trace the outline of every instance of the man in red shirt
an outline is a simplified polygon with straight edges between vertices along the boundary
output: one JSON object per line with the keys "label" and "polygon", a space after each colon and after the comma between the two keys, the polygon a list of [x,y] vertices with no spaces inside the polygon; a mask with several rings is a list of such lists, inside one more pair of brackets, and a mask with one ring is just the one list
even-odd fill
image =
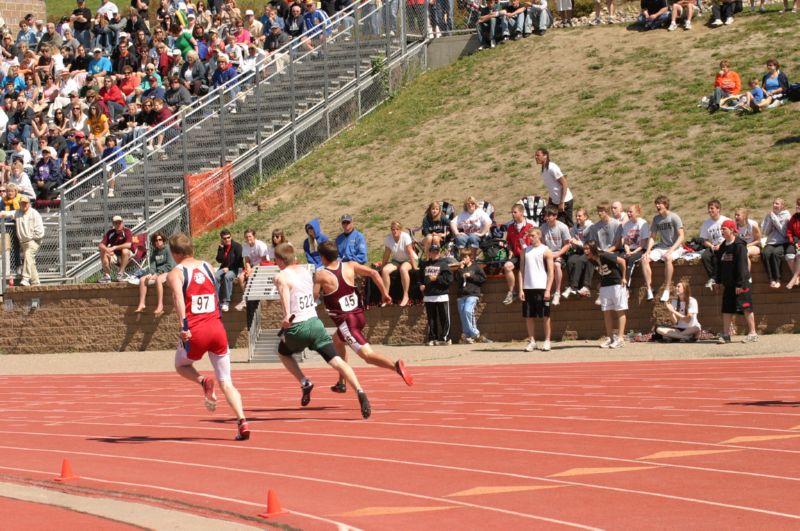
{"label": "man in red shirt", "polygon": [[715,77],[714,86],[714,93],[709,104],[708,108],[711,113],[715,112],[719,109],[721,100],[727,97],[738,95],[741,90],[741,82],[739,74],[730,69],[730,63],[727,59],[720,62],[720,70]]}
{"label": "man in red shirt", "polygon": [[184,234],[178,233],[169,239],[170,251],[177,265],[168,275],[167,282],[172,291],[175,309],[181,324],[180,336],[181,342],[175,354],[175,368],[179,375],[198,384],[203,388],[205,405],[208,410],[213,412],[216,408],[215,379],[201,375],[193,365],[208,352],[215,376],[229,405],[237,416],[238,426],[235,440],[247,440],[250,436],[250,430],[245,417],[240,394],[233,384],[230,371],[230,359],[227,335],[221,320],[218,308],[214,276],[209,264],[194,258],[192,240]]}
{"label": "man in red shirt", "polygon": [[523,204],[515,204],[512,208],[512,223],[508,226],[507,235],[507,248],[509,252],[509,259],[505,263],[503,267],[508,289],[507,294],[502,304],[508,305],[512,304],[514,299],[515,293],[516,278],[519,274],[519,257],[526,242],[527,234],[528,230],[534,226],[526,220]]}
{"label": "man in red shirt", "polygon": [[99,96],[106,104],[111,114],[110,118],[113,123],[124,111],[126,107],[126,102],[123,93],[114,80],[112,76],[105,76],[103,80],[103,86],[99,91]]}
{"label": "man in red shirt", "polygon": [[112,263],[118,265],[117,281],[123,282],[129,280],[125,271],[131,255],[131,251],[133,236],[131,230],[124,226],[123,218],[117,214],[112,218],[113,228],[107,231],[104,236],[99,245],[100,256],[102,264],[103,275],[99,281],[101,283],[107,283],[111,282],[110,268]]}

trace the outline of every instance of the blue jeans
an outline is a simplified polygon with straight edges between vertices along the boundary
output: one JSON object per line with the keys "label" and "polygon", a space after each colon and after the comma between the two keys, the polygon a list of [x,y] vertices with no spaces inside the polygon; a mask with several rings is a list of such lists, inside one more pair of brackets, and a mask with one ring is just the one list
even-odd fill
{"label": "blue jeans", "polygon": [[637,21],[644,26],[644,30],[650,30],[654,29],[663,28],[670,19],[671,13],[668,11],[658,16],[655,20],[647,20],[644,16],[640,14]]}
{"label": "blue jeans", "polygon": [[477,327],[474,311],[480,297],[474,296],[465,296],[457,299],[457,305],[464,335],[468,338],[476,338],[480,333]]}
{"label": "blue jeans", "polygon": [[477,234],[459,234],[455,237],[456,247],[460,249],[471,246],[472,247],[479,247],[480,242],[482,238]]}
{"label": "blue jeans", "polygon": [[225,273],[221,267],[215,272],[215,276],[217,284],[217,296],[221,304],[230,304],[233,287],[233,282],[240,272],[237,270],[229,270]]}

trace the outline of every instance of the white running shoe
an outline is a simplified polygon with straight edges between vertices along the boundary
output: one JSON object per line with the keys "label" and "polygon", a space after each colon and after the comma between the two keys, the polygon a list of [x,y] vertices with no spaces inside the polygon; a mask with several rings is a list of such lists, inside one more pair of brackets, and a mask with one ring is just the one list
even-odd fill
{"label": "white running shoe", "polygon": [[551,345],[549,340],[545,340],[541,347],[541,350],[546,352],[551,350]]}
{"label": "white running shoe", "polygon": [[228,312],[229,310],[229,304],[224,304],[224,302],[221,306],[221,311],[224,312]]}
{"label": "white running shoe", "polygon": [[669,31],[671,32],[676,30],[678,26],[677,25],[674,21],[669,25],[668,30]]}
{"label": "white running shoe", "polygon": [[571,287],[567,287],[561,294],[561,295],[564,299],[568,299],[570,295],[576,293]]}
{"label": "white running shoe", "polygon": [[712,278],[708,280],[705,285],[705,288],[713,290],[716,283],[714,279]]}
{"label": "white running shoe", "polygon": [[552,306],[556,306],[560,304],[560,295],[557,291],[553,296],[551,304]]}
{"label": "white running shoe", "polygon": [[687,30],[691,30],[692,26],[691,20],[687,19],[684,24],[684,29]]}
{"label": "white running shoe", "polygon": [[524,350],[526,352],[533,352],[536,348],[536,344],[535,340],[530,340]]}
{"label": "white running shoe", "polygon": [[610,347],[614,340],[612,339],[614,338],[609,337],[599,345],[600,347],[601,348],[606,349]]}
{"label": "white running shoe", "polygon": [[242,311],[246,309],[247,301],[244,299],[243,299],[233,308],[237,311]]}
{"label": "white running shoe", "polygon": [[615,335],[613,341],[609,346],[610,349],[615,349],[620,348],[624,346],[624,342],[623,339]]}
{"label": "white running shoe", "polygon": [[660,298],[660,301],[663,302],[668,302],[669,300],[670,294],[669,290],[664,290]]}
{"label": "white running shoe", "polygon": [[729,17],[724,21],[724,25],[729,25],[733,24],[734,20],[733,17]]}
{"label": "white running shoe", "polygon": [[504,305],[509,305],[513,303],[514,299],[514,292],[512,291],[508,291],[506,296],[503,301],[502,301]]}
{"label": "white running shoe", "polygon": [[723,25],[723,23],[719,18],[715,19],[711,22],[711,26],[716,27]]}
{"label": "white running shoe", "polygon": [[652,289],[650,288],[647,289],[647,294],[646,299],[647,301],[651,301],[654,299],[654,295]]}
{"label": "white running shoe", "polygon": [[591,294],[591,289],[585,286],[581,288],[577,292],[580,296],[585,297],[589,297]]}
{"label": "white running shoe", "polygon": [[756,334],[749,334],[741,341],[744,343],[757,342],[758,340],[758,335]]}
{"label": "white running shoe", "polygon": [[602,304],[600,296],[599,296],[595,299],[594,304],[600,306]]}

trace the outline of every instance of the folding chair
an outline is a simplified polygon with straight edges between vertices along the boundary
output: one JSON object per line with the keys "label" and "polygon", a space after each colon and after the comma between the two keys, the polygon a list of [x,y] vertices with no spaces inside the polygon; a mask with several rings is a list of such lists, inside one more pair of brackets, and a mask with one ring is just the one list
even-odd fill
{"label": "folding chair", "polygon": [[133,235],[132,241],[131,254],[129,264],[133,264],[137,270],[143,270],[147,269],[148,263],[148,234],[147,232]]}

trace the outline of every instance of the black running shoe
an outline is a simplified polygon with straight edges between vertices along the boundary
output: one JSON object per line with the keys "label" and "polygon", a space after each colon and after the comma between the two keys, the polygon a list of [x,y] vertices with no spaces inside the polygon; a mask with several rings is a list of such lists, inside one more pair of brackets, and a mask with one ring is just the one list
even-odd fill
{"label": "black running shoe", "polygon": [[346,393],[347,389],[345,383],[341,382],[337,382],[336,384],[330,387],[331,391],[335,393]]}
{"label": "black running shoe", "polygon": [[307,385],[302,386],[301,389],[302,391],[301,406],[306,406],[310,403],[311,397],[311,392],[314,387],[313,383],[309,382],[308,381]]}
{"label": "black running shoe", "polygon": [[369,418],[371,414],[371,406],[366,394],[362,391],[358,391],[357,393],[360,405],[362,417],[365,419]]}

